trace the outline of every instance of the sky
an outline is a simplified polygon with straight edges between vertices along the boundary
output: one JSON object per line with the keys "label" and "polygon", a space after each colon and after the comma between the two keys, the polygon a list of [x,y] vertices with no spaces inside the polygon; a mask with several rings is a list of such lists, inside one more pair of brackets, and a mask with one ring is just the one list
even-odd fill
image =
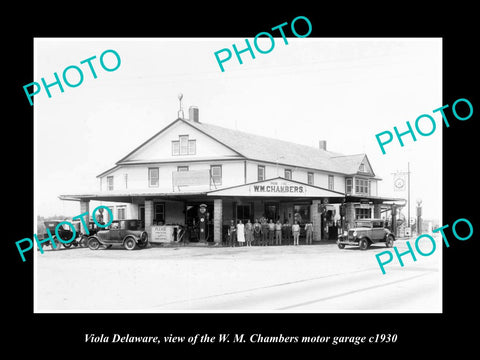
{"label": "sky", "polygon": [[[60,194],[84,194],[99,191],[97,175],[114,166],[116,162],[175,119],[179,108],[178,94],[183,93],[183,107],[187,118],[189,105],[199,106],[199,121],[317,147],[319,140],[326,140],[328,150],[345,154],[366,153],[376,175],[380,177],[379,196],[407,197],[407,192],[394,192],[392,173],[406,170],[409,163],[411,174],[411,216],[415,216],[415,200],[423,199],[423,218],[441,220],[442,200],[442,116],[432,111],[442,106],[442,39],[436,38],[288,38],[288,46],[279,38],[275,38],[275,46],[269,54],[261,54],[254,49],[256,58],[252,59],[248,52],[242,54],[243,65],[234,56],[223,64],[225,71],[221,72],[213,52],[236,45],[240,49],[245,47],[245,38],[35,38],[34,81],[54,82],[54,71],[61,77],[66,66],[74,65],[83,69],[84,81],[76,88],[65,86],[62,94],[57,85],[50,88],[52,97],[48,98],[44,89],[34,97],[35,149],[35,207],[38,215],[48,216],[55,215],[75,216],[80,213],[79,202],[58,200]],[[407,135],[402,138],[406,146],[401,147],[396,138],[385,147],[387,154],[383,155],[374,135],[397,126],[400,132],[407,130],[407,120],[414,127],[415,121],[421,114],[428,114],[436,120],[437,127],[432,135],[424,137],[416,133],[417,142]],[[117,70],[110,72],[103,70],[99,62],[100,54],[112,48],[120,55],[121,63]],[[96,55],[92,63],[98,76],[94,79],[87,65],[79,62]],[[104,59],[108,68],[116,65],[112,54],[106,54]],[[419,127],[426,133],[432,128],[424,118]],[[259,42],[260,48],[267,49],[270,45],[266,37]],[[74,70],[68,72],[71,83],[76,82]]]}

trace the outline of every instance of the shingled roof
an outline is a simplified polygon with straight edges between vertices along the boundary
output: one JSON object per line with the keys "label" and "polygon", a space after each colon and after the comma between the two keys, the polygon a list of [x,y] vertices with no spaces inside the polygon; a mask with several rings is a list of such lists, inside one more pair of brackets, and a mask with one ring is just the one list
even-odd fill
{"label": "shingled roof", "polygon": [[[129,156],[147,144],[170,127],[179,121],[189,125],[233,150],[246,159],[264,162],[277,163],[280,165],[306,168],[347,175],[357,174],[361,163],[366,158],[366,154],[345,155],[310,146],[295,143],[240,131],[202,122],[195,122],[179,118],[164,128],[123,158],[117,162],[117,166],[124,164]],[[375,175],[372,169],[372,175]],[[369,165],[367,157],[366,161]]]}
{"label": "shingled roof", "polygon": [[248,159],[253,160],[275,163],[297,167],[302,167],[350,175],[358,173],[360,165],[366,156],[366,154],[345,155],[309,146],[276,139],[226,128],[216,125],[205,123],[200,123],[183,120],[190,125],[212,137],[234,150]]}

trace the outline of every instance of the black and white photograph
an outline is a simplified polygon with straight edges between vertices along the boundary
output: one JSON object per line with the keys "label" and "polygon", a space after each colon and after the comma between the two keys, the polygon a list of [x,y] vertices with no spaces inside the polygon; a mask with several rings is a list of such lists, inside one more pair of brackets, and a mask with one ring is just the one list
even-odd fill
{"label": "black and white photograph", "polygon": [[4,52],[6,83],[4,146],[5,199],[2,208],[7,266],[4,277],[6,351],[33,349],[35,356],[142,357],[231,355],[340,358],[355,356],[435,357],[449,353],[467,354],[475,345],[475,285],[478,245],[476,174],[478,103],[474,7],[464,4],[435,5],[424,9],[418,4],[331,3],[250,5],[244,4],[137,3],[133,4],[87,4],[54,8],[51,4],[30,4],[19,12],[9,11]]}
{"label": "black and white photograph", "polygon": [[[439,313],[442,308],[442,262],[441,234],[431,231],[442,226],[442,132],[440,108],[442,104],[442,41],[438,38],[346,38],[270,37],[265,34],[254,41],[240,38],[35,39],[35,78],[45,80],[42,90],[34,97],[37,146],[35,156],[36,234],[46,240],[35,253],[35,310],[39,312],[360,312],[404,312]],[[55,240],[55,247],[48,238],[47,228]],[[419,234],[431,235],[415,242]],[[268,54],[258,52],[273,48]]]}

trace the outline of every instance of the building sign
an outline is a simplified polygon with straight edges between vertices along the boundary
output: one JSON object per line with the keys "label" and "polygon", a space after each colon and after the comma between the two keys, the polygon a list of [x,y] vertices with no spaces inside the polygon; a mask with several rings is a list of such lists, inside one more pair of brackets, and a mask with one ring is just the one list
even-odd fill
{"label": "building sign", "polygon": [[210,181],[210,170],[198,170],[180,171],[176,171],[172,172],[172,179],[174,187],[185,186],[191,186],[208,185],[209,187]]}
{"label": "building sign", "polygon": [[250,193],[253,195],[267,193],[273,194],[278,193],[285,193],[305,195],[307,192],[306,187],[302,185],[292,185],[285,182],[276,181],[272,181],[267,185],[251,185],[250,189]]}
{"label": "building sign", "polygon": [[169,226],[152,226],[151,229],[151,235],[150,242],[155,243],[160,243],[171,242],[173,237],[173,228]]}
{"label": "building sign", "polygon": [[211,191],[206,194],[209,196],[242,196],[265,197],[313,197],[330,198],[334,197],[343,198],[345,194],[338,192],[329,190],[295,181],[285,179],[280,177],[273,179],[247,184],[221,189]]}

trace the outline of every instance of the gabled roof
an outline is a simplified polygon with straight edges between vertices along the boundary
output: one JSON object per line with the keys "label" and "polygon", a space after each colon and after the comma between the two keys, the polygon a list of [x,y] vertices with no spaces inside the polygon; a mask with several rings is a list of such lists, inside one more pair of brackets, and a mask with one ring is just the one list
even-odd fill
{"label": "gabled roof", "polygon": [[190,125],[203,132],[208,134],[219,141],[228,146],[248,159],[280,164],[321,170],[350,175],[358,174],[360,165],[365,158],[370,167],[366,154],[344,155],[314,147],[276,139],[204,123],[198,123],[187,121]]}
{"label": "gabled roof", "polygon": [[173,125],[180,121],[194,128],[222,144],[242,157],[246,159],[278,164],[286,166],[307,168],[346,175],[353,175],[359,173],[359,168],[362,161],[366,158],[366,154],[345,155],[310,146],[298,144],[286,141],[226,128],[216,125],[191,121],[178,118],[117,162],[116,164],[120,165],[130,157],[135,152],[146,145]]}

